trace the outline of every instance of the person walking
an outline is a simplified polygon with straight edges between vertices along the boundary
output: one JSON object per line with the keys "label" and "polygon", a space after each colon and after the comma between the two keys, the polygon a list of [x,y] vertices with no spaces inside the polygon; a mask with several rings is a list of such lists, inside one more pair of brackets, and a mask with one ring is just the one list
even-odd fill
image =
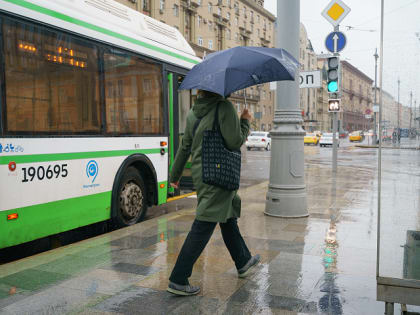
{"label": "person walking", "polygon": [[203,183],[202,176],[202,149],[203,131],[212,129],[216,111],[217,110],[219,125],[226,147],[230,150],[239,150],[249,133],[251,116],[246,108],[244,109],[239,120],[233,104],[225,98],[217,94],[199,89],[197,99],[193,107],[188,114],[186,128],[181,144],[178,150],[170,176],[170,183],[172,187],[177,188],[185,165],[191,154],[192,167],[191,165],[193,182],[197,192],[197,202],[196,217],[183,245],[169,279],[168,292],[179,295],[186,296],[200,293],[200,287],[190,285],[188,278],[192,275],[193,266],[207,244],[217,224],[219,223],[224,242],[235,264],[239,277],[246,277],[260,260],[260,255],[252,256],[241,235],[237,222],[241,212],[241,200],[236,191],[231,191]]}

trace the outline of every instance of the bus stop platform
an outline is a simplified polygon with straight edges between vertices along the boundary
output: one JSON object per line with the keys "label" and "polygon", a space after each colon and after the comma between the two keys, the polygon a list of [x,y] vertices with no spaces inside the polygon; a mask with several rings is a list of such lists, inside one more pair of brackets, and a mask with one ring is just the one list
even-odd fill
{"label": "bus stop platform", "polygon": [[384,314],[384,303],[376,301],[376,216],[375,167],[340,166],[337,175],[332,174],[330,165],[306,164],[307,199],[310,216],[306,218],[284,219],[264,215],[267,181],[240,190],[242,201],[242,216],[239,222],[241,231],[252,253],[262,255],[262,262],[248,278],[238,279],[234,265],[224,244],[218,227],[194,269],[190,282],[203,288],[198,296],[178,297],[166,292],[168,278],[187,233],[194,219],[194,196],[172,201],[163,207],[171,207],[174,211],[132,226],[0,266],[0,314],[368,314]]}

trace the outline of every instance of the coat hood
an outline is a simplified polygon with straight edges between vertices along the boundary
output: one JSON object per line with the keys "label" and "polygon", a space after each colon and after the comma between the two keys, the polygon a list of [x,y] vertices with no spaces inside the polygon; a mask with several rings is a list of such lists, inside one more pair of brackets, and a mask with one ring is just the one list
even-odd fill
{"label": "coat hood", "polygon": [[194,114],[197,118],[201,118],[203,117],[211,110],[216,106],[219,101],[223,100],[222,96],[217,95],[212,97],[206,98],[201,98],[197,99],[192,109]]}

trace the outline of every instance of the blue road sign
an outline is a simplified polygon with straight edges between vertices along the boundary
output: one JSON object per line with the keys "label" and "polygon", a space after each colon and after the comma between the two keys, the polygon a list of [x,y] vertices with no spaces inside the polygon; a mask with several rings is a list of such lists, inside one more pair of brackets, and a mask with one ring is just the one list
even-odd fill
{"label": "blue road sign", "polygon": [[337,53],[344,49],[345,46],[347,41],[345,36],[344,33],[340,32],[332,32],[326,37],[325,41],[325,45],[328,51],[332,52],[333,53]]}

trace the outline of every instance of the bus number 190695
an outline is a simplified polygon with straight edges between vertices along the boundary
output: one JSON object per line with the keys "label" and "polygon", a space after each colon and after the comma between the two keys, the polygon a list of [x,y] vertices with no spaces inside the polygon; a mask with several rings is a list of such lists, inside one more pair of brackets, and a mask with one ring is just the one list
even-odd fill
{"label": "bus number 190695", "polygon": [[58,178],[59,176],[63,177],[67,177],[68,173],[67,166],[67,164],[57,164],[55,165],[49,165],[45,168],[44,166],[38,166],[37,168],[33,167],[26,168],[22,168],[23,172],[23,177],[22,182],[27,182],[32,181],[36,178],[39,180]]}

